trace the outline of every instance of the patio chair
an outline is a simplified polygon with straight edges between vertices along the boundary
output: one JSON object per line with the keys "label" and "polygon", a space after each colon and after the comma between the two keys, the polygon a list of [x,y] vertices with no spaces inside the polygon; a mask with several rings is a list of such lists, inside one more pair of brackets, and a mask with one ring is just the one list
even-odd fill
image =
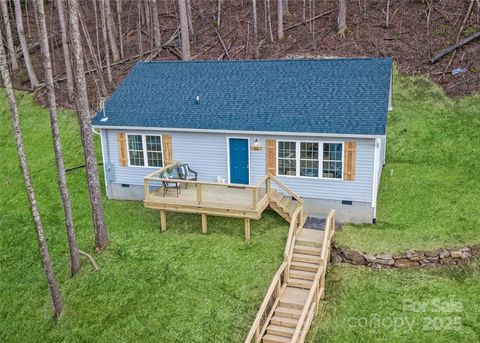
{"label": "patio chair", "polygon": [[[188,164],[181,164],[176,166],[177,173],[180,179],[190,181],[197,181],[197,179],[198,173],[190,168]],[[187,189],[189,183],[185,183],[185,189]]]}
{"label": "patio chair", "polygon": [[169,189],[175,189],[178,197],[180,192],[180,184],[179,182],[175,182],[173,178],[170,176],[164,173],[160,173],[160,178],[165,179],[170,179],[173,181],[162,181],[163,187],[163,196],[165,197]]}

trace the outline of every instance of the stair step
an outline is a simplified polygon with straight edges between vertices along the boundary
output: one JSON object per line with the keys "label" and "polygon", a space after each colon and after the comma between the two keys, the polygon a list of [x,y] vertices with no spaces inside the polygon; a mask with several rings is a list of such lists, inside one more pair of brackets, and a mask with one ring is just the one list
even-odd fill
{"label": "stair step", "polygon": [[288,307],[278,306],[275,310],[275,315],[297,319],[299,318],[302,312],[302,310]]}
{"label": "stair step", "polygon": [[315,263],[319,263],[321,262],[321,258],[318,256],[310,255],[308,254],[294,253],[292,259],[293,261],[300,262]]}
{"label": "stair step", "polygon": [[304,289],[287,286],[286,290],[282,294],[279,301],[279,306],[284,307],[298,309],[302,310],[304,306],[308,296],[309,291]]}
{"label": "stair step", "polygon": [[286,337],[274,335],[272,334],[267,334],[263,336],[262,341],[265,343],[291,343],[291,339]]}
{"label": "stair step", "polygon": [[317,272],[319,267],[319,264],[317,263],[308,263],[302,262],[292,261],[290,270],[299,270],[313,272]]}
{"label": "stair step", "polygon": [[287,206],[292,202],[289,199],[289,198],[283,196],[279,204],[282,208],[282,209],[286,210]]}
{"label": "stair step", "polygon": [[292,277],[298,279],[308,280],[313,281],[315,277],[316,273],[316,270],[315,272],[299,270],[294,270],[290,269],[289,273],[290,277]]}
{"label": "stair step", "polygon": [[295,331],[295,329],[288,327],[281,326],[272,324],[270,324],[267,328],[267,333],[279,336],[288,337],[292,337]]}
{"label": "stair step", "polygon": [[294,252],[297,253],[313,255],[320,256],[321,254],[321,248],[319,247],[304,245],[302,245],[296,244],[294,248]]}
{"label": "stair step", "polygon": [[307,229],[303,228],[299,233],[296,240],[297,244],[305,246],[311,246],[321,248],[323,241],[324,235],[324,231],[311,229]]}
{"label": "stair step", "polygon": [[288,212],[291,216],[295,210],[297,206],[297,204],[295,202],[291,201],[290,202],[287,206],[286,208],[286,212]]}
{"label": "stair step", "polygon": [[271,320],[271,323],[275,325],[287,327],[295,328],[298,322],[298,319],[290,318],[292,317],[287,317],[276,315],[274,315]]}
{"label": "stair step", "polygon": [[289,277],[287,283],[289,286],[301,288],[306,289],[310,289],[313,283],[314,282],[310,280],[296,279],[298,278]]}

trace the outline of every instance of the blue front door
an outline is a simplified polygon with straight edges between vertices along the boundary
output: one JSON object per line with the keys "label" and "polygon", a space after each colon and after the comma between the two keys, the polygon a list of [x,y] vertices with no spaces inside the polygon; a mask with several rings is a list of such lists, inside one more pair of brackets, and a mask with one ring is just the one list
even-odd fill
{"label": "blue front door", "polygon": [[249,184],[249,154],[248,139],[236,138],[229,138],[229,143],[230,183],[241,184]]}

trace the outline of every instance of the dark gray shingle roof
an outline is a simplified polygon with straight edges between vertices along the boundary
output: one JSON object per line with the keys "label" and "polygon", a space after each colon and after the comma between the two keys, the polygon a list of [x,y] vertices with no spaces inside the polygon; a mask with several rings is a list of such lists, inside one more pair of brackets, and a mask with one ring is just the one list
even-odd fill
{"label": "dark gray shingle roof", "polygon": [[[105,104],[107,122],[100,122],[101,112],[92,120],[95,126],[176,128],[220,130],[289,132],[342,134],[385,135],[392,64],[391,58],[356,58],[348,59],[241,61],[150,62],[138,62],[129,74]],[[196,96],[200,96],[200,104],[195,103]]]}

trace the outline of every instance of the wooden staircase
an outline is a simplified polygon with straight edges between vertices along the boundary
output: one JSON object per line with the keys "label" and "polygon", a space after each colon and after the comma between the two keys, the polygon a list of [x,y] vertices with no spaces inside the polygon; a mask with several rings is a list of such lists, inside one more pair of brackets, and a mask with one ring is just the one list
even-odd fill
{"label": "wooden staircase", "polygon": [[306,216],[303,210],[303,200],[273,177],[271,178],[293,197],[286,196],[274,189],[269,189],[270,207],[291,223],[284,255],[284,260],[274,277],[245,341],[249,343],[262,341],[268,343],[304,342],[312,321],[318,309],[320,300],[324,298],[325,288],[325,276],[327,263],[330,257],[331,241],[334,233],[335,223],[335,211],[331,210],[327,218],[324,231],[304,228]]}

